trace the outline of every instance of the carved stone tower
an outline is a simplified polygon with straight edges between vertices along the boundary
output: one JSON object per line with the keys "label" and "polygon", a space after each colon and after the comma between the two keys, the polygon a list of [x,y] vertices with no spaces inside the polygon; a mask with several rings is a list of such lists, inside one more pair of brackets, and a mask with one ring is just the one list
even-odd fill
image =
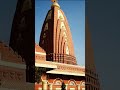
{"label": "carved stone tower", "polygon": [[97,71],[96,73],[95,60],[94,62],[95,58],[94,60],[94,54],[92,46],[91,33],[90,33],[88,20],[86,17],[86,24],[84,25],[86,25],[85,29],[86,27],[85,31],[86,33],[85,37],[86,35],[85,39],[86,37],[85,45],[85,49],[86,47],[85,52],[85,59],[86,57],[85,62],[85,69],[86,67],[85,72],[86,81],[85,85],[86,83],[85,87],[86,85],[86,90],[101,90],[100,87],[99,77]]}
{"label": "carved stone tower", "polygon": [[46,16],[45,20],[43,24],[42,30],[41,32],[39,45],[46,51],[46,57],[47,61],[52,61],[61,63],[72,64],[76,65],[77,63],[76,64],[76,59],[74,53],[74,48],[72,40],[72,36],[70,31],[70,27],[69,27],[67,19],[64,13],[60,8],[59,3],[58,5],[57,1],[53,0],[53,3],[50,10],[48,12]]}
{"label": "carved stone tower", "polygon": [[35,43],[34,45],[35,41],[35,24],[34,17],[35,19],[34,10],[35,12],[34,7],[34,0],[18,0],[16,9],[12,25],[11,33],[10,38],[9,46],[15,51],[23,58],[25,59],[27,67],[26,74],[28,83],[29,82],[34,82],[34,69],[32,68],[34,65],[35,60],[34,59],[34,55],[35,49],[34,51]]}

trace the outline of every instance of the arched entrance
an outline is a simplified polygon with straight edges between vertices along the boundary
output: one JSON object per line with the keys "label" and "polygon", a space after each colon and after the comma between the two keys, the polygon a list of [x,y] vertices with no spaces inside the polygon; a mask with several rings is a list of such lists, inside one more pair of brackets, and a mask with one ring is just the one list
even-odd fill
{"label": "arched entrance", "polygon": [[80,84],[80,90],[85,90],[85,81],[81,81]]}
{"label": "arched entrance", "polygon": [[76,87],[78,87],[75,80],[72,79],[68,81],[68,83],[67,90],[78,90],[78,88]]}
{"label": "arched entrance", "polygon": [[55,90],[61,90],[61,86],[63,81],[61,80],[63,79],[58,78],[54,80],[53,83],[52,89]]}

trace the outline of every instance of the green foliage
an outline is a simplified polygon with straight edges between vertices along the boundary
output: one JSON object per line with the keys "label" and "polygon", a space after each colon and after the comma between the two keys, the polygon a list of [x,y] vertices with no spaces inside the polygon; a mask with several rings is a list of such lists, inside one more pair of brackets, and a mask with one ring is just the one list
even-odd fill
{"label": "green foliage", "polygon": [[35,67],[35,82],[40,83],[41,82],[41,78],[42,72],[41,68],[37,67]]}
{"label": "green foliage", "polygon": [[65,90],[66,86],[64,82],[62,82],[61,90]]}

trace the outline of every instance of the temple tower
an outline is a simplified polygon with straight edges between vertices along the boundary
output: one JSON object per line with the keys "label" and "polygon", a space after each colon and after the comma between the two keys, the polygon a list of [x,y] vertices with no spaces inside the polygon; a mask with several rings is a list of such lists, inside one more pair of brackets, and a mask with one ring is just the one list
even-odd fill
{"label": "temple tower", "polygon": [[53,2],[53,3],[50,10],[48,12],[45,19],[42,27],[42,31],[41,32],[39,45],[46,51],[46,57],[47,61],[52,61],[61,63],[72,64],[76,65],[77,63],[76,64],[76,59],[74,53],[74,48],[72,40],[72,36],[70,31],[70,27],[69,27],[67,19],[64,13],[60,8],[60,6],[57,2],[56,0],[52,0]]}
{"label": "temple tower", "polygon": [[34,10],[35,12],[34,7],[35,9],[34,4],[34,0],[18,0],[16,7],[16,8],[13,20],[11,32],[9,44],[9,46],[23,58],[24,58],[27,66],[26,74],[28,83],[29,82],[34,82],[34,69],[33,69],[35,61],[34,59],[35,53],[34,55],[35,49],[34,51],[35,43],[35,24],[34,17],[35,19]]}
{"label": "temple tower", "polygon": [[85,24],[86,22],[85,26],[86,25],[85,29],[86,27],[85,31],[86,35],[85,36],[86,39],[85,44],[85,59],[86,57],[85,62],[85,70],[86,84],[85,82],[86,86],[86,90],[101,90],[100,87],[99,77],[97,71],[96,73],[95,60],[94,62],[95,58],[94,60],[94,54],[91,41],[91,34],[89,28],[88,20],[86,17],[86,21]]}

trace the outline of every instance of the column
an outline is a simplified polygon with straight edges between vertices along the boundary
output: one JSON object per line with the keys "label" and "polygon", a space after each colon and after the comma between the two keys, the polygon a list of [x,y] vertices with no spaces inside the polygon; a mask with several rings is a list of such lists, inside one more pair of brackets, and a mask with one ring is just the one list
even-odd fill
{"label": "column", "polygon": [[78,85],[78,90],[81,90],[80,85]]}
{"label": "column", "polygon": [[42,83],[42,90],[47,90],[47,80],[43,80]]}
{"label": "column", "polygon": [[68,89],[68,84],[66,84],[66,90]]}
{"label": "column", "polygon": [[49,89],[52,90],[52,84],[49,84]]}

